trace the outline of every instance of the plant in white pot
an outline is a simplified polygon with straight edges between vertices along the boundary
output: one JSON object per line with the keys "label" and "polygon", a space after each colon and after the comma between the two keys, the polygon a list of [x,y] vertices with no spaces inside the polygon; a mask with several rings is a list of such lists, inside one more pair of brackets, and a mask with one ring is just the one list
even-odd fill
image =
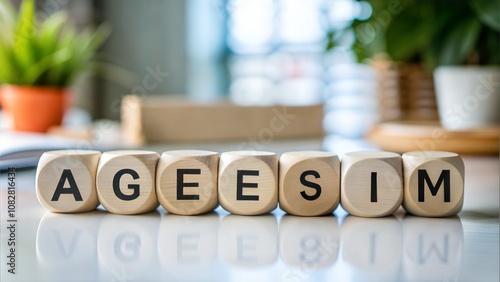
{"label": "plant in white pot", "polygon": [[[367,20],[355,20],[349,30],[357,36],[352,48],[360,61],[374,57],[381,53],[386,53],[390,59],[399,63],[425,65],[425,72],[434,73],[434,82],[440,119],[443,126],[450,130],[465,129],[499,123],[500,76],[500,2],[488,0],[466,0],[462,1],[446,0],[421,0],[417,1],[405,0],[392,2],[384,0],[366,0],[372,7],[372,16]],[[411,81],[410,89],[425,90],[414,87],[419,85],[428,86],[423,83]],[[422,73],[418,77],[426,74]]]}
{"label": "plant in white pot", "polygon": [[442,126],[449,130],[465,130],[487,126],[498,126],[500,121],[500,1],[477,0],[475,1],[454,2],[442,7],[440,16],[448,18],[448,24],[441,25],[436,30],[429,47],[430,51],[429,57],[437,67],[434,71],[435,86],[440,118]]}
{"label": "plant in white pot", "polygon": [[45,132],[52,126],[60,124],[66,110],[70,104],[71,96],[69,88],[71,84],[78,75],[89,68],[96,51],[108,36],[110,31],[107,26],[101,25],[96,29],[88,28],[79,33],[69,21],[67,14],[63,11],[52,14],[40,23],[35,18],[35,5],[33,0],[24,0],[18,13],[7,0],[0,0],[0,25],[2,29],[0,36],[0,95],[2,108],[6,110],[12,117],[14,130],[37,132]]}

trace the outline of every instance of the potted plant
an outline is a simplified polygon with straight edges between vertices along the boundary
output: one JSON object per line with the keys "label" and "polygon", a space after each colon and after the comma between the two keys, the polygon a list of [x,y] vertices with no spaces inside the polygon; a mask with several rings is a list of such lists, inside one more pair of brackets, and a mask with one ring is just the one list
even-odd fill
{"label": "potted plant", "polygon": [[[355,20],[348,30],[356,35],[352,48],[360,61],[374,58],[381,54],[397,63],[397,75],[387,71],[389,77],[396,77],[397,83],[385,83],[389,85],[397,85],[401,89],[414,91],[416,97],[410,97],[407,104],[418,104],[414,98],[429,97],[429,94],[417,96],[418,93],[434,91],[432,76],[433,72],[440,120],[443,126],[448,129],[456,129],[485,124],[474,117],[480,114],[490,118],[490,122],[498,122],[500,76],[498,66],[500,62],[500,5],[498,1],[479,0],[459,1],[445,0],[395,1],[369,0],[372,10],[371,17],[361,20]],[[404,99],[411,95],[403,93]],[[381,64],[387,69],[387,64]]]}
{"label": "potted plant", "polygon": [[0,93],[2,106],[12,117],[14,130],[37,132],[45,132],[52,126],[61,124],[64,114],[70,103],[71,97],[69,87],[78,75],[90,67],[94,54],[110,33],[109,26],[101,25],[97,29],[89,28],[85,29],[81,32],[77,32],[75,27],[69,23],[67,14],[63,11],[52,14],[39,23],[35,18],[35,5],[33,0],[27,0],[23,1],[18,13],[7,0],[0,0],[0,25],[2,29],[0,36]]}
{"label": "potted plant", "polygon": [[476,0],[463,3],[451,3],[447,6],[440,6],[440,16],[449,18],[447,22],[439,26],[432,35],[432,39],[429,49],[428,60],[431,67],[435,67],[434,72],[434,77],[440,120],[443,127],[449,130],[466,130],[486,126],[498,126],[500,118],[500,2],[496,1]]}

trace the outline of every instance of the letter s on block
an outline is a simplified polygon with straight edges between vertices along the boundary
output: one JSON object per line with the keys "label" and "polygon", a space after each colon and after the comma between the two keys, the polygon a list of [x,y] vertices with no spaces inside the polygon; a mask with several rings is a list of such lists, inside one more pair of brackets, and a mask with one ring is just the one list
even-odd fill
{"label": "letter s on block", "polygon": [[321,194],[321,187],[318,183],[311,182],[306,179],[306,176],[311,175],[315,177],[316,179],[321,177],[317,171],[311,170],[309,170],[304,172],[300,175],[300,181],[302,185],[315,189],[316,191],[317,192],[312,195],[308,195],[305,190],[300,193],[303,198],[309,201],[311,201],[315,200],[319,198]]}

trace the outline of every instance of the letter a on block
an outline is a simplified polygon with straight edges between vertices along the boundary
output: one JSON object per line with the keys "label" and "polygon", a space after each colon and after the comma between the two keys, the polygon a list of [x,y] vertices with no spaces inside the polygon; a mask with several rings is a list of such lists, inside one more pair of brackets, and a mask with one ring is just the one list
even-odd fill
{"label": "letter a on block", "polygon": [[458,154],[449,152],[431,151],[420,151],[418,152],[408,152],[403,155],[404,179],[404,196],[403,205],[407,212],[420,216],[435,217],[445,217],[455,215],[462,209],[464,193],[464,163]]}
{"label": "letter a on block", "polygon": [[[61,175],[61,177],[55,191],[51,201],[58,201],[61,194],[72,194],[74,197],[75,201],[83,201],[81,194],[76,183],[73,175],[71,171],[71,169],[64,169]],[[69,184],[69,187],[64,189],[64,185],[67,180]]]}
{"label": "letter a on block", "polygon": [[87,150],[62,150],[58,151],[49,151],[44,153],[39,161],[36,176],[36,190],[39,201],[45,208],[52,212],[67,213],[87,212],[95,209],[99,205],[95,184],[97,166],[101,153],[97,151]]}

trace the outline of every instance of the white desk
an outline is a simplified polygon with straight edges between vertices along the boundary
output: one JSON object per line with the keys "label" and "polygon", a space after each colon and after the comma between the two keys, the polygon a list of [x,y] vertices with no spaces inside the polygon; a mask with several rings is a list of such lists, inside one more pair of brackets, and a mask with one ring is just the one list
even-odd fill
{"label": "white desk", "polygon": [[[251,217],[231,215],[220,208],[208,215],[187,217],[168,214],[160,206],[156,212],[138,216],[113,215],[102,210],[90,213],[66,215],[46,212],[37,201],[34,186],[35,169],[17,171],[16,275],[7,272],[8,241],[6,195],[7,180],[5,172],[0,176],[1,198],[1,281],[315,281],[499,281],[499,230],[498,207],[499,175],[498,158],[477,158],[465,157],[466,169],[466,190],[464,210],[457,217],[438,219],[422,218],[406,215],[402,209],[390,218],[368,219],[349,216],[339,207],[332,216],[308,218],[289,216],[278,209],[268,215]],[[281,153],[288,150],[317,149],[322,146],[322,141],[300,141],[266,144],[266,149]],[[238,144],[204,145],[151,146],[158,150],[187,147],[225,151],[237,148]],[[340,144],[332,144],[331,140],[323,145],[326,149],[347,147]]]}

